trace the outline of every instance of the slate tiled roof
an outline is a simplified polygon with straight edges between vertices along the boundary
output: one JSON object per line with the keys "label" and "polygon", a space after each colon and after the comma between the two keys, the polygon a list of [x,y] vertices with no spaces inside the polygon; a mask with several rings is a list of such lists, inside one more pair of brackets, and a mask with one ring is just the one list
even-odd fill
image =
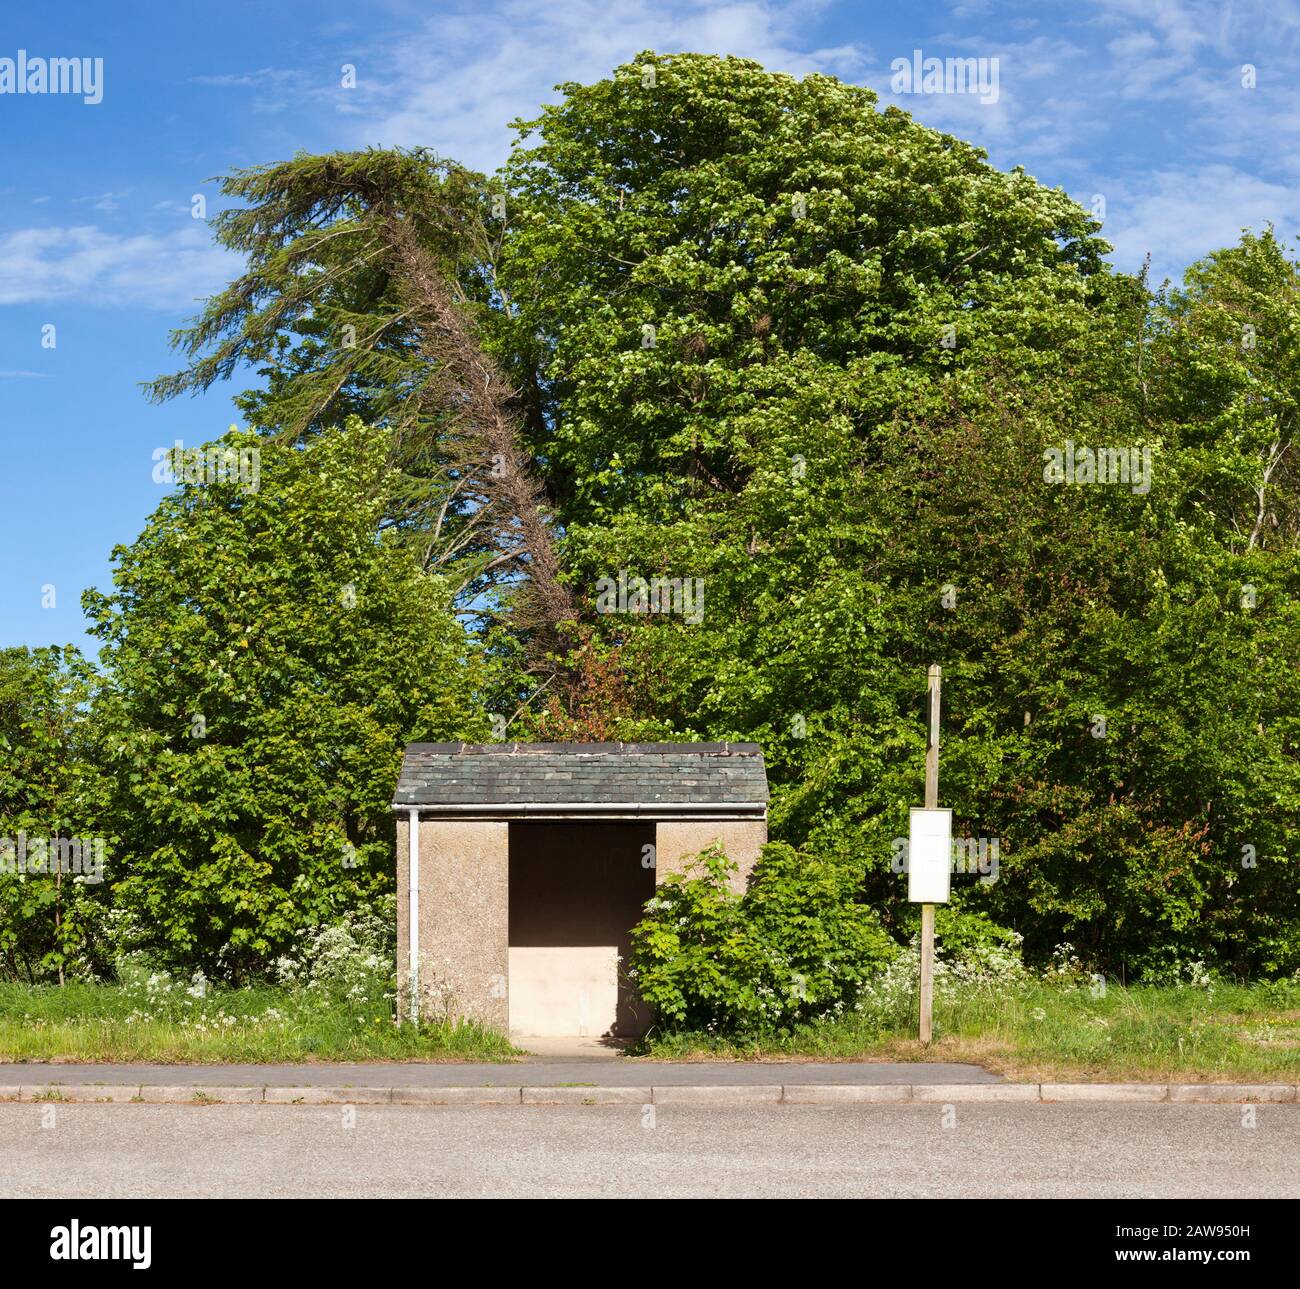
{"label": "slate tiled roof", "polygon": [[593,806],[634,803],[683,807],[714,805],[761,813],[769,796],[761,748],[753,743],[704,743],[468,744],[411,744],[406,751],[393,805],[399,807],[464,808],[587,804]]}

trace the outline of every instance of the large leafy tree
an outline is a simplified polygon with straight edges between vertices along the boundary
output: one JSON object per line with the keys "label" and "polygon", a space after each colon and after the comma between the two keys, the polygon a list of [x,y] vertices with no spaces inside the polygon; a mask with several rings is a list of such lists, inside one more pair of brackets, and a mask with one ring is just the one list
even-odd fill
{"label": "large leafy tree", "polygon": [[106,811],[122,860],[114,873],[114,894],[133,918],[135,941],[165,959],[234,977],[257,972],[304,927],[322,924],[392,888],[393,827],[389,805],[403,746],[409,740],[486,734],[479,693],[483,670],[453,615],[446,584],[419,568],[409,551],[378,531],[388,489],[389,433],[355,421],[298,449],[233,430],[218,446],[260,469],[185,481],[160,506],[135,544],[115,551],[114,591],[84,596],[107,676],[93,708],[101,756],[114,787]]}
{"label": "large leafy tree", "polygon": [[702,578],[706,604],[703,630],[669,618],[644,631],[620,617],[605,636],[631,669],[639,716],[675,733],[760,736],[781,778],[801,780],[819,733],[837,729],[856,744],[897,746],[916,710],[916,677],[934,656],[923,633],[941,584],[955,575],[948,553],[927,547],[913,517],[943,465],[920,426],[962,409],[995,412],[990,381],[1024,390],[1085,361],[1103,318],[1111,336],[1134,291],[1102,271],[1095,224],[1063,194],[991,168],[978,150],[876,106],[872,92],[825,77],[777,76],[746,60],[645,54],[595,86],[564,85],[565,99],[530,126],[505,172],[512,212],[498,271],[517,310],[491,316],[493,344],[537,361],[534,453],[565,530],[565,550],[577,604],[591,614],[599,578],[619,572]]}
{"label": "large leafy tree", "polygon": [[[1061,193],[991,169],[977,150],[875,106],[869,92],[825,78],[776,77],[743,60],[646,54],[595,86],[567,86],[505,170],[514,212],[500,271],[519,311],[498,323],[497,343],[540,354],[536,454],[563,520],[575,599],[589,607],[602,574],[700,576],[705,586],[705,620],[608,618],[604,640],[626,669],[639,725],[665,735],[761,739],[780,786],[772,815],[776,835],[839,855],[865,872],[864,892],[904,934],[911,920],[887,861],[921,787],[920,689],[926,662],[943,662],[948,678],[943,794],[964,832],[1001,839],[1000,881],[959,886],[961,901],[990,906],[1042,956],[1067,937],[1107,970],[1158,969],[1175,956],[1201,954],[1242,969],[1292,969],[1298,963],[1293,682],[1263,675],[1296,656],[1290,475],[1293,270],[1270,245],[1249,241],[1191,272],[1188,287],[1151,312],[1142,283],[1105,270],[1094,223]],[[1151,451],[1150,487],[1056,485],[1045,477],[1043,452],[1067,442]],[[1266,527],[1279,558],[1255,569],[1274,592],[1266,612],[1242,615],[1234,552],[1259,548]],[[1258,343],[1242,348],[1243,324],[1253,319]]]}
{"label": "large leafy tree", "polygon": [[1195,515],[1223,545],[1236,552],[1295,551],[1300,535],[1300,272],[1269,228],[1259,235],[1246,233],[1237,246],[1220,250],[1188,269],[1183,287],[1162,292],[1152,313],[1149,389],[1154,414],[1178,426],[1188,494],[1194,501]]}
{"label": "large leafy tree", "polygon": [[80,848],[103,846],[95,825],[98,786],[87,707],[94,683],[93,671],[74,647],[0,650],[0,845],[5,871],[0,871],[0,973],[30,981],[84,974],[104,966],[100,946],[104,906],[95,882],[88,886],[71,868],[69,851],[58,851],[59,841],[76,842]]}
{"label": "large leafy tree", "polygon": [[563,85],[564,100],[530,124],[504,173],[512,210],[498,275],[518,309],[506,333],[516,353],[540,353],[536,416],[548,481],[568,523],[640,516],[674,523],[684,503],[722,499],[740,489],[760,463],[755,454],[780,449],[782,474],[812,421],[839,416],[838,430],[868,440],[905,396],[988,355],[1019,364],[1027,379],[1053,366],[1086,329],[1102,252],[1096,224],[1060,191],[1046,189],[1022,172],[1000,173],[973,146],[921,126],[899,110],[877,111],[874,93],[826,76],[780,76],[744,59],[646,53],[593,86]]}
{"label": "large leafy tree", "polygon": [[[1295,267],[1271,236],[1253,237],[1193,268],[1183,288],[1150,298],[1145,283],[1108,270],[1096,224],[1061,192],[989,166],[983,153],[827,76],[777,76],[746,60],[645,53],[592,86],[564,85],[493,182],[416,152],[308,157],[231,178],[227,190],[248,204],[219,223],[222,240],[250,255],[250,270],[181,339],[194,365],[155,388],[163,396],[259,364],[267,382],[243,403],[270,432],[322,437],[358,406],[390,428],[402,477],[376,521],[416,536],[477,610],[497,578],[550,588],[513,625],[575,650],[563,708],[520,723],[545,734],[760,739],[775,781],[774,835],[853,868],[860,893],[901,937],[912,919],[888,859],[920,790],[922,677],[929,661],[945,665],[946,738],[941,791],[964,832],[1001,839],[1000,880],[959,885],[959,900],[1020,929],[1036,956],[1068,938],[1105,969],[1161,969],[1172,955],[1206,955],[1245,971],[1299,966],[1296,730]],[[596,614],[599,577],[633,574],[702,579],[704,620]],[[1070,443],[1151,452],[1152,474],[1141,487],[1058,484],[1044,474],[1044,453]]]}
{"label": "large leafy tree", "polygon": [[381,522],[412,544],[423,564],[448,578],[463,614],[481,619],[502,590],[512,598],[513,619],[536,665],[545,666],[571,613],[542,494],[519,440],[524,406],[511,376],[479,343],[479,314],[511,304],[495,281],[494,260],[503,222],[482,177],[421,149],[304,156],[228,176],[222,191],[242,202],[213,221],[218,241],[247,257],[246,271],[172,339],[189,365],[147,387],[157,401],[205,388],[245,367],[255,366],[267,382],[237,400],[255,426],[280,441],[301,441],[354,415],[390,430],[391,464]]}

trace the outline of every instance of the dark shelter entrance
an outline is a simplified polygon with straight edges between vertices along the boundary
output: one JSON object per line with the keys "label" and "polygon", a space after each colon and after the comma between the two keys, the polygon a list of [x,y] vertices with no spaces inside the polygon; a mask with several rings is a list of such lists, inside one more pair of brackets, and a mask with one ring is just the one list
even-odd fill
{"label": "dark shelter entrance", "polygon": [[524,1035],[634,1036],[644,1030],[646,1022],[626,977],[631,930],[655,888],[654,823],[525,823],[509,826],[509,901],[508,924],[510,998],[509,1030]]}

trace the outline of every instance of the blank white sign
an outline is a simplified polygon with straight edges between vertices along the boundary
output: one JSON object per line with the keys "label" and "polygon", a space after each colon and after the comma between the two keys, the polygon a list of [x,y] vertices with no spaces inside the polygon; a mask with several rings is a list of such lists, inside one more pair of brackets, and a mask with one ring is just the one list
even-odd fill
{"label": "blank white sign", "polygon": [[940,808],[933,809],[911,808],[910,813],[908,871],[908,900],[917,903],[949,903],[952,848],[952,810]]}

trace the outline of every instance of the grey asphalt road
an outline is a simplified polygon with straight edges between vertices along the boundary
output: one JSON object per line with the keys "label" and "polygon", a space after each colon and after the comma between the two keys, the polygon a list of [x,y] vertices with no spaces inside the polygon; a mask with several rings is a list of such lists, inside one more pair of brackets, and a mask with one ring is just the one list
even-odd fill
{"label": "grey asphalt road", "polygon": [[1041,1105],[925,1106],[640,1107],[506,1108],[356,1108],[351,1119],[343,1107],[0,1105],[0,1197],[763,1197],[1300,1197],[1300,1106]]}
{"label": "grey asphalt road", "polygon": [[1002,1078],[974,1065],[938,1063],[654,1062],[620,1059],[581,1062],[529,1061],[514,1063],[416,1063],[249,1065],[70,1064],[46,1063],[0,1064],[0,1084],[75,1083],[128,1083],[162,1085],[401,1087],[424,1086],[552,1086],[564,1083],[588,1083],[600,1086],[789,1084],[926,1084],[1001,1082]]}

